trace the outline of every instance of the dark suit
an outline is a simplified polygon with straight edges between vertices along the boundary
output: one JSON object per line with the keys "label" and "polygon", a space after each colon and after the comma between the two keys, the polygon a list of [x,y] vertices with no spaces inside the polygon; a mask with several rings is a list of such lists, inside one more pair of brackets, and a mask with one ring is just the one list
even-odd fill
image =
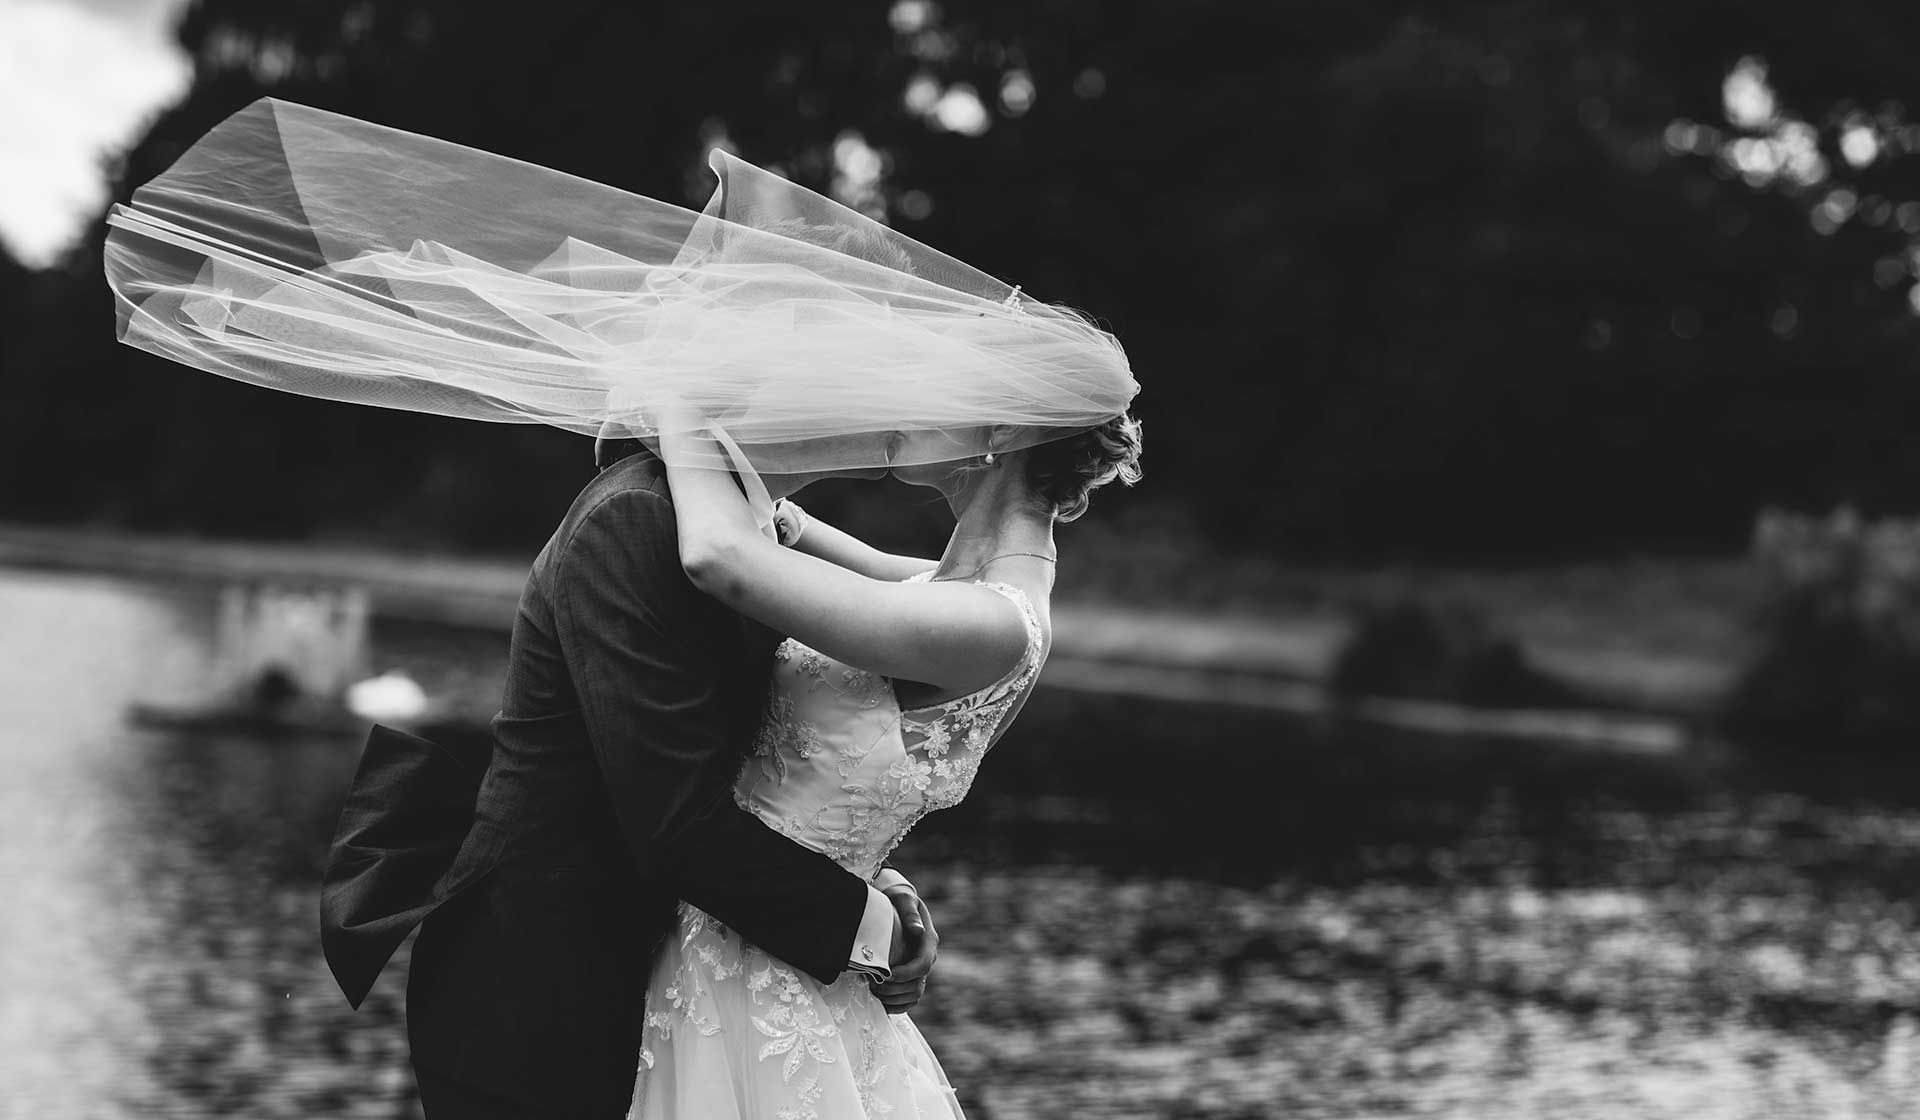
{"label": "dark suit", "polygon": [[[775,955],[828,983],[842,971],[866,902],[866,885],[824,856],[793,844],[732,804],[730,784],[762,711],[773,637],[692,588],[679,565],[673,509],[660,462],[643,452],[614,463],[585,489],[534,564],[514,625],[503,708],[492,724],[492,753],[484,769],[423,741],[377,728],[342,819],[323,895],[323,942],[343,988],[356,1004],[406,932],[424,916],[408,987],[409,1038],[423,1086],[455,1085],[543,1116],[623,1116],[636,1071],[643,1002],[654,948],[672,927],[678,898],[699,906]],[[448,863],[440,836],[466,797],[472,822]]]}

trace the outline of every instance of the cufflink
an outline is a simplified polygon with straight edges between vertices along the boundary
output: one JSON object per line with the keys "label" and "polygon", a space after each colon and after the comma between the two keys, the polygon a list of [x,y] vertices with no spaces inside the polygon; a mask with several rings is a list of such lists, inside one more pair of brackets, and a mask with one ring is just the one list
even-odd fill
{"label": "cufflink", "polygon": [[862,946],[862,952],[863,958],[870,963],[874,960],[874,952],[871,946]]}

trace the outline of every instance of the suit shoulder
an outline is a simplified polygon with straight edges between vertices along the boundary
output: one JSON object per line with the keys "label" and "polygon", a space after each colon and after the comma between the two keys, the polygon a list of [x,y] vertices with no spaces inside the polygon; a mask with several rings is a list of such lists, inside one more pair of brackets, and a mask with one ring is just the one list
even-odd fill
{"label": "suit shoulder", "polygon": [[576,523],[587,520],[606,507],[631,504],[652,505],[659,503],[671,504],[664,468],[658,461],[643,456],[632,456],[602,471],[580,491],[569,511],[567,522]]}
{"label": "suit shoulder", "polygon": [[637,518],[666,527],[671,532],[673,508],[663,466],[656,459],[634,455],[602,471],[579,493],[555,537],[559,553],[572,550],[581,529],[589,525],[605,525],[614,520]]}

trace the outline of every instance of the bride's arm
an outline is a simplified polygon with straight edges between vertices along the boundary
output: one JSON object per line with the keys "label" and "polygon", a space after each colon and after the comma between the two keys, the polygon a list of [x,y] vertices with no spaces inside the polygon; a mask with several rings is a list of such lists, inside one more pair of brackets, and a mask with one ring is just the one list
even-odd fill
{"label": "bride's arm", "polygon": [[776,545],[759,531],[749,507],[726,471],[685,466],[690,461],[716,461],[717,449],[705,435],[668,435],[660,441],[675,507],[681,562],[694,586],[738,611],[837,660],[884,675],[957,690],[985,687],[1011,671],[1026,651],[1025,623],[1014,603],[993,591],[966,583],[907,584],[871,578],[819,558]]}
{"label": "bride's arm", "polygon": [[791,542],[791,548],[877,580],[902,581],[936,568],[938,561],[885,552],[875,548],[856,537],[808,514],[794,502],[782,502],[781,519],[791,519],[799,536]]}

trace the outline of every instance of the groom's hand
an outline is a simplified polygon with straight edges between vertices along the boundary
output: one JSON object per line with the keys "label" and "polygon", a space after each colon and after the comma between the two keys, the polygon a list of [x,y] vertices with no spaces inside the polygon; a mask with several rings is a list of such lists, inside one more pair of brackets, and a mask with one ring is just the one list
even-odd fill
{"label": "groom's hand", "polygon": [[926,906],[910,885],[903,884],[885,892],[896,909],[893,938],[890,956],[891,975],[890,980],[872,985],[874,993],[890,1014],[899,1014],[911,1009],[924,994],[928,976],[938,956],[938,935]]}

